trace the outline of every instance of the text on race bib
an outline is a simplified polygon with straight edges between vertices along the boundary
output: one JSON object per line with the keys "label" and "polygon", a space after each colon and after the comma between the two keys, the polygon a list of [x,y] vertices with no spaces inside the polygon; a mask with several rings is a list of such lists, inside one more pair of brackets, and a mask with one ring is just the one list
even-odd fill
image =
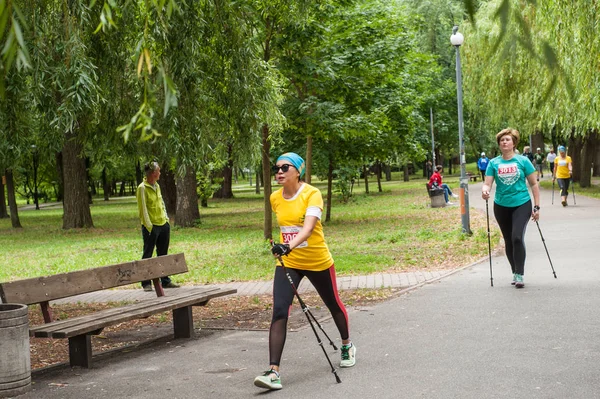
{"label": "text on race bib", "polygon": [[[283,243],[288,244],[295,238],[300,231],[301,230],[301,226],[280,226],[282,237]],[[308,245],[307,241],[305,241],[296,247],[299,248],[307,247]]]}

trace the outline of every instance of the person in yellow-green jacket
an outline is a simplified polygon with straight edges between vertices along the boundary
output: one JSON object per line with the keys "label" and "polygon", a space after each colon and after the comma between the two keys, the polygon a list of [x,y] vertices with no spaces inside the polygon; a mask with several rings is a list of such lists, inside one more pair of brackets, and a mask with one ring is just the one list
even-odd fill
{"label": "person in yellow-green jacket", "polygon": [[[142,259],[151,258],[156,247],[157,256],[167,255],[170,241],[170,229],[169,220],[158,182],[160,175],[160,167],[157,162],[151,162],[145,165],[145,177],[143,182],[138,186],[136,194],[139,215],[143,240],[143,252]],[[178,286],[172,282],[169,276],[165,276],[161,278],[161,284],[163,288],[177,288]],[[142,286],[145,291],[152,291],[151,281],[142,281]]]}

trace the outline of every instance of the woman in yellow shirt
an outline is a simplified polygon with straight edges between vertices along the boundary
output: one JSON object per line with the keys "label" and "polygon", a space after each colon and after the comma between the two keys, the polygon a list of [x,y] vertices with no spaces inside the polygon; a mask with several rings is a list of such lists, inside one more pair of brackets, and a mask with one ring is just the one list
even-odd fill
{"label": "woman in yellow shirt", "polygon": [[567,201],[569,184],[571,180],[572,176],[572,161],[571,157],[566,155],[565,148],[563,145],[558,147],[559,154],[554,161],[554,170],[553,183],[557,178],[558,184],[561,190],[561,202],[563,206],[567,206]]}
{"label": "woman in yellow shirt", "polygon": [[[303,277],[308,278],[328,308],[339,331],[342,342],[340,367],[352,367],[355,363],[356,348],[350,340],[348,316],[344,305],[338,295],[334,262],[324,238],[321,218],[323,203],[321,192],[316,188],[302,181],[305,170],[305,161],[296,153],[285,153],[278,158],[273,169],[277,182],[283,187],[271,194],[270,201],[280,227],[280,244],[273,245],[272,251],[275,256],[285,256],[285,268],[297,288]],[[282,267],[279,263],[276,268],[273,284],[273,312],[269,335],[269,352],[270,362],[269,369],[253,381],[255,385],[262,388],[274,390],[282,388],[279,370],[280,362],[286,338],[288,318],[294,295],[293,289]]]}

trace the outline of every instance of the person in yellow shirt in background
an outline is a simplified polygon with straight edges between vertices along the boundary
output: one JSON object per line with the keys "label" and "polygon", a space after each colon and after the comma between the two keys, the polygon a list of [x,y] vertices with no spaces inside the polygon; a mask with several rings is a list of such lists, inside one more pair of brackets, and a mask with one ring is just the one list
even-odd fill
{"label": "person in yellow shirt in background", "polygon": [[[160,167],[157,162],[150,162],[144,166],[146,176],[143,182],[138,186],[136,194],[139,218],[140,218],[143,241],[143,252],[142,259],[151,258],[156,247],[157,256],[167,255],[170,241],[170,228],[169,221],[158,181],[160,177]],[[161,278],[161,284],[163,288],[178,288],[179,286],[173,283],[168,275]],[[152,291],[151,281],[142,281],[142,288],[146,291]]]}
{"label": "person in yellow shirt in background", "polygon": [[558,149],[559,155],[555,158],[554,163],[554,171],[553,182],[557,179],[558,184],[561,190],[561,202],[564,207],[568,206],[567,205],[568,190],[572,175],[572,161],[571,157],[566,155],[565,146],[559,146]]}
{"label": "person in yellow shirt in background", "polygon": [[[271,194],[270,201],[280,227],[280,243],[273,246],[272,251],[275,256],[285,256],[285,268],[297,288],[304,276],[308,278],[329,310],[341,336],[342,343],[340,367],[352,367],[355,363],[356,348],[350,339],[347,311],[338,294],[334,262],[325,240],[321,220],[324,201],[318,189],[302,181],[306,166],[304,160],[296,153],[285,153],[278,158],[273,169],[277,182],[283,187]],[[283,268],[278,261],[273,282],[273,312],[269,335],[269,352],[270,362],[269,369],[261,375],[255,378],[254,383],[257,387],[273,390],[277,390],[282,388],[279,370],[281,358],[286,338],[288,315],[295,294]]]}

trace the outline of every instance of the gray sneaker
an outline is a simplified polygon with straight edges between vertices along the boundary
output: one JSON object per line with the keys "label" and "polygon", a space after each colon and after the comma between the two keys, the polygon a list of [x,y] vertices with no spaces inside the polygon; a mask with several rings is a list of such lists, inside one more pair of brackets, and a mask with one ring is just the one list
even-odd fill
{"label": "gray sneaker", "polygon": [[356,348],[354,344],[349,345],[351,346],[342,345],[341,348],[341,358],[340,367],[345,368],[354,366],[356,362]]}
{"label": "gray sneaker", "polygon": [[280,374],[276,371],[272,369],[264,372],[264,374],[256,377],[254,381],[254,385],[261,388],[272,390],[278,390],[282,389],[281,379],[280,378]]}

